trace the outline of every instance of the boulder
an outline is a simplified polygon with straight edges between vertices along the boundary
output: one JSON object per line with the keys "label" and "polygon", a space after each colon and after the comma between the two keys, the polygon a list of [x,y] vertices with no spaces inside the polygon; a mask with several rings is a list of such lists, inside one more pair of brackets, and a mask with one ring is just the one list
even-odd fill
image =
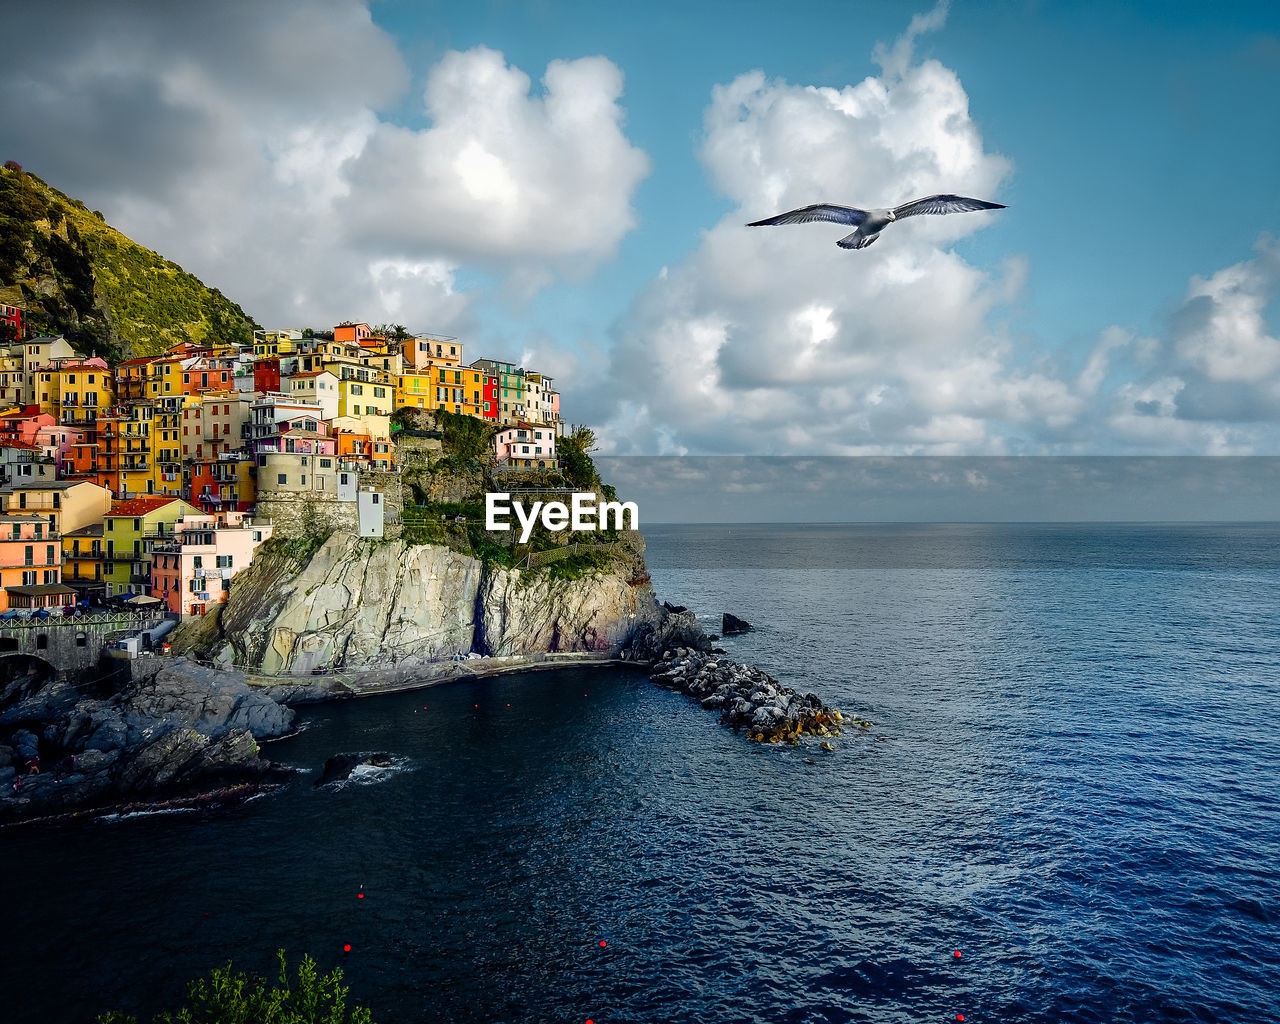
{"label": "boulder", "polygon": [[362,764],[377,767],[389,767],[392,763],[392,756],[384,752],[373,753],[340,753],[329,758],[324,765],[320,779],[316,782],[317,786],[343,781],[349,778],[353,771]]}
{"label": "boulder", "polygon": [[744,633],[755,628],[750,623],[727,612],[722,615],[722,624],[721,635],[726,636]]}

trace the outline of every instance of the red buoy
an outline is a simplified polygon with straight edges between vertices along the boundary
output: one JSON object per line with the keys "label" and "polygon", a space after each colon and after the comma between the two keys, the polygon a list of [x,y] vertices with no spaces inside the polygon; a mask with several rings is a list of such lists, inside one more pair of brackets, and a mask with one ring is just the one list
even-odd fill
{"label": "red buoy", "polygon": [[350,952],[352,948],[350,944],[346,944],[343,948],[344,953],[345,952]]}
{"label": "red buoy", "polygon": [[956,1020],[962,1022],[966,1019],[965,1018],[963,1014],[957,1014],[956,1016]]}
{"label": "red buoy", "polygon": [[362,899],[364,898],[364,894],[362,893],[358,893],[357,895],[357,899]]}
{"label": "red buoy", "polygon": [[601,948],[606,947],[607,944],[605,940],[600,940],[599,945]]}
{"label": "red buoy", "polygon": [[960,950],[955,950],[953,954],[953,958],[960,959],[962,955]]}

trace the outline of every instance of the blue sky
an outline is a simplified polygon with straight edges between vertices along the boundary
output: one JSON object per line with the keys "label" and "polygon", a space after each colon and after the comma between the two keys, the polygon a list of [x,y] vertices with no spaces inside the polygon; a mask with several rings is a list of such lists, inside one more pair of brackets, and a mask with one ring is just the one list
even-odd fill
{"label": "blue sky", "polygon": [[[996,262],[1008,252],[1032,254],[1035,268],[1013,322],[1084,358],[1098,330],[1112,323],[1157,332],[1193,273],[1204,275],[1247,256],[1260,230],[1280,231],[1280,191],[1274,186],[1280,159],[1280,133],[1265,127],[1276,122],[1280,82],[1280,16],[1274,4],[956,3],[949,10],[945,28],[924,38],[916,48],[959,72],[988,145],[1013,160],[1016,170],[999,198],[1016,210],[960,244],[961,251],[977,262]],[[375,21],[395,35],[416,66],[426,68],[445,50],[490,45],[530,73],[556,58],[604,54],[625,71],[628,136],[654,158],[653,172],[635,194],[641,227],[622,243],[617,261],[601,268],[589,287],[548,288],[534,304],[532,314],[560,334],[603,333],[641,283],[697,245],[698,234],[732,206],[708,181],[696,153],[711,87],[754,67],[799,84],[842,86],[874,73],[873,47],[898,35],[925,3],[652,3],[637,7],[592,3],[414,3],[387,0],[372,7]],[[488,311],[503,328],[519,332],[523,316],[495,306]],[[424,122],[418,104],[408,102],[394,116],[417,128]],[[1081,224],[1082,204],[1114,224],[1093,229]],[[820,198],[852,204],[881,201],[834,195]]]}
{"label": "blue sky", "polygon": [[[1279,233],[1277,98],[1280,94],[1280,17],[1273,4],[885,3],[433,3],[282,0],[277,6],[92,5],[15,26],[35,45],[0,74],[8,103],[0,125],[18,160],[239,300],[264,323],[304,325],[351,317],[460,335],[473,355],[508,355],[559,375],[568,419],[593,423],[608,450],[623,453],[1274,453],[1280,444]],[[967,192],[1008,204],[1009,210],[904,223],[867,251],[840,251],[833,225],[745,230],[743,222],[816,200],[887,206],[926,190]],[[557,120],[556,105],[583,104],[581,117]]]}

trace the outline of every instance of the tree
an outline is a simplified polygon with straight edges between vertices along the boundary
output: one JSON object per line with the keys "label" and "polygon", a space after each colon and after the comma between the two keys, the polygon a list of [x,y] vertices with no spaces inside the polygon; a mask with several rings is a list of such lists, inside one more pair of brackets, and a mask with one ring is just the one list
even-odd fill
{"label": "tree", "polygon": [[575,429],[572,434],[560,439],[558,443],[558,452],[565,478],[574,488],[591,489],[599,481],[590,453],[597,449],[597,440],[593,431],[588,427],[582,426]]}

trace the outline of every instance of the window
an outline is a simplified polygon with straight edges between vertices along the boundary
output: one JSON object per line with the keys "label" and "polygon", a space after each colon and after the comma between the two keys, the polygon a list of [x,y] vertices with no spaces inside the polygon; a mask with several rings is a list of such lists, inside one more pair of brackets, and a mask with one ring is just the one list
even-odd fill
{"label": "window", "polygon": [[228,568],[232,567],[233,556],[229,555],[218,555],[215,560],[217,568]]}
{"label": "window", "polygon": [[57,570],[45,570],[43,573],[43,580],[44,584],[55,584],[58,582],[57,577]]}
{"label": "window", "polygon": [[372,504],[376,505],[380,503],[380,495],[377,491],[372,494]]}
{"label": "window", "polygon": [[37,575],[35,571],[24,571],[22,575],[22,585],[27,586],[35,585]]}
{"label": "window", "polygon": [[193,556],[193,569],[203,569],[203,556],[199,555]]}
{"label": "window", "polygon": [[26,545],[24,551],[25,565],[34,565],[34,548],[30,545]]}
{"label": "window", "polygon": [[287,474],[283,473],[279,473],[277,477],[278,484],[282,485],[287,484]]}
{"label": "window", "polygon": [[322,458],[319,461],[319,465],[321,469],[332,468],[332,459]]}
{"label": "window", "polygon": [[54,552],[54,546],[50,545],[46,547],[46,564],[51,565],[55,563]]}

